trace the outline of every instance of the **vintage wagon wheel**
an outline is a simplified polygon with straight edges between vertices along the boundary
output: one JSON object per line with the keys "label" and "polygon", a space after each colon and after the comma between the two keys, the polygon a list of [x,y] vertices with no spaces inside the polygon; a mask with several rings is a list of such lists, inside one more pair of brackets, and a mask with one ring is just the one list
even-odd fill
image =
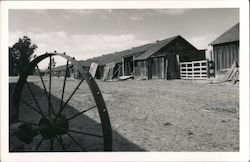
{"label": "vintage wagon wheel", "polygon": [[[21,141],[30,146],[29,151],[89,151],[89,150],[85,148],[87,142],[89,147],[89,141],[102,141],[97,143],[102,147],[100,151],[112,151],[112,135],[109,117],[107,109],[101,93],[92,75],[85,69],[75,59],[63,54],[58,53],[47,53],[37,57],[26,66],[16,85],[12,98],[12,104],[20,116],[20,111],[24,106],[28,109],[31,109],[26,113],[22,113],[23,116],[27,115],[24,120],[19,118],[17,123],[20,123],[13,133]],[[93,99],[94,104],[87,108],[79,110],[71,115],[65,113],[66,109],[70,107],[69,102],[76,93],[80,86],[84,81]],[[61,88],[61,97],[59,102],[56,102],[52,93],[52,83],[53,75],[52,64],[54,57],[58,57],[66,59],[65,73],[63,77],[63,84]],[[75,89],[70,92],[68,99],[64,101],[65,97],[65,87],[67,80],[67,75],[70,67],[76,68],[82,77]],[[47,101],[46,105],[38,99],[43,97],[37,97],[31,83],[29,83],[27,79],[35,68],[36,68],[41,84],[42,92],[39,92],[39,96],[43,94]],[[79,125],[78,129],[72,129],[71,121],[92,111],[96,111],[96,118],[99,118],[99,124],[89,119],[84,119],[83,123],[75,122]],[[49,60],[48,75],[46,82],[48,84],[47,89],[45,84],[44,77],[41,70],[39,68],[37,64],[46,59]],[[90,131],[92,130],[85,130],[84,125],[88,128],[94,128],[96,126],[100,127],[98,134]],[[31,110],[38,115],[34,119],[26,120],[32,117],[28,114]],[[21,95],[25,94],[29,92],[31,97],[27,102]],[[74,137],[76,136],[85,140],[80,140]],[[93,122],[94,126],[88,126]],[[72,150],[71,144],[75,145]],[[80,95],[80,99],[85,97]],[[25,88],[27,92],[23,92]],[[44,144],[43,148],[40,147]],[[92,149],[91,151],[96,151]],[[67,144],[67,142],[71,143]]]}

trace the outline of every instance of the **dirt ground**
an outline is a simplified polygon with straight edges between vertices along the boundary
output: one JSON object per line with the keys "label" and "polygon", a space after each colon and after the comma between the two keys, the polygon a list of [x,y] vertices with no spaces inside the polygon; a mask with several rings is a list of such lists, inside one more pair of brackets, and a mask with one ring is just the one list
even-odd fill
{"label": "dirt ground", "polygon": [[[239,151],[239,86],[228,83],[214,84],[210,84],[204,81],[176,80],[146,80],[142,81],[134,80],[130,80],[115,82],[104,82],[97,80],[107,107],[112,127],[113,139],[113,150],[116,151],[203,151]],[[89,107],[95,103],[86,84],[83,84],[69,103],[69,107],[65,113],[69,114],[75,111],[79,111],[84,107]],[[83,127],[87,125],[88,129],[91,128],[93,132],[97,133],[101,132],[100,127],[100,122],[96,113],[91,111],[85,114],[89,119],[78,119],[69,123],[74,127]],[[57,99],[61,98],[63,78],[53,78],[52,83],[53,86],[52,93]],[[66,84],[65,101],[79,82],[79,80],[69,79]],[[35,121],[36,116],[25,108],[20,115],[25,119],[33,117]],[[90,145],[88,150],[96,151],[101,142],[97,140],[92,140],[96,143]],[[34,94],[38,96],[40,105],[44,103],[46,98],[38,91]],[[33,81],[34,85],[41,88],[43,84]],[[85,144],[88,145],[89,138],[85,138]],[[25,92],[23,96],[27,96],[28,92]],[[55,98],[54,102],[60,103]],[[47,80],[45,85],[49,86]],[[27,113],[31,114],[27,118]],[[65,138],[65,141],[70,140]]]}

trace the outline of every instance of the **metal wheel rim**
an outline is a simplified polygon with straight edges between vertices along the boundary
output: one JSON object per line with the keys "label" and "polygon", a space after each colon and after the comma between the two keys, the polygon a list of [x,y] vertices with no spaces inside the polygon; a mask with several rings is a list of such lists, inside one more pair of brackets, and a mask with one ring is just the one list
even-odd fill
{"label": "metal wheel rim", "polygon": [[104,147],[104,151],[111,151],[112,149],[112,133],[108,111],[107,109],[100,90],[97,84],[94,79],[89,72],[82,68],[81,64],[71,57],[61,53],[48,53],[41,55],[36,58],[32,61],[25,67],[24,72],[20,77],[18,81],[13,94],[12,101],[14,108],[18,110],[19,108],[20,97],[25,83],[28,76],[33,68],[35,68],[38,63],[46,58],[53,56],[60,56],[64,58],[72,64],[77,67],[77,69],[83,77],[88,85],[91,91],[95,101],[99,116],[100,117],[103,136],[104,141],[103,142]]}

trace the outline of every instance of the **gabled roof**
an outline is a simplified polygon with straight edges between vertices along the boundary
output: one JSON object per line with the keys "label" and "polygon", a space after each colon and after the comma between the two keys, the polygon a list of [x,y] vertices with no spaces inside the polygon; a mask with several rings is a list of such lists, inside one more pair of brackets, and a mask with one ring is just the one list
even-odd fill
{"label": "gabled roof", "polygon": [[122,61],[122,58],[127,56],[134,55],[134,54],[138,56],[139,55],[147,50],[151,45],[152,44],[147,44],[145,45],[140,46],[136,47],[133,47],[133,48],[121,51],[110,54],[103,55],[98,57],[96,57],[82,61],[80,62],[85,66],[90,66],[92,62],[95,62],[99,64],[100,65],[105,65],[113,62],[118,63]]}
{"label": "gabled roof", "polygon": [[147,44],[136,47],[132,47],[134,48],[130,49],[128,53],[127,52],[125,56],[135,55],[135,57],[137,57],[149,49],[152,45],[152,43]]}
{"label": "gabled roof", "polygon": [[113,61],[114,55],[115,54],[107,54],[105,55],[104,55],[88,59],[84,61],[81,61],[81,65],[82,64],[85,66],[90,66],[92,62],[95,62],[99,64],[100,65],[104,65]]}
{"label": "gabled roof", "polygon": [[151,43],[143,45],[129,49],[118,52],[113,53],[100,56],[85,60],[86,61],[81,61],[81,65],[82,64],[85,66],[90,66],[92,62],[95,62],[99,64],[100,66],[105,65],[112,62],[117,63],[121,62],[123,57],[134,56],[135,56],[135,59],[133,60],[143,60],[148,58],[158,51],[160,50],[167,45],[171,44],[169,43],[171,42],[178,38],[185,39],[180,36],[178,35],[179,36],[170,37],[170,38],[159,41],[154,42],[156,43]]}
{"label": "gabled roof", "polygon": [[147,49],[144,53],[134,59],[135,60],[143,60],[148,58],[156,52],[158,51],[165,46],[175,39],[176,38],[181,36],[175,36],[170,38],[160,41],[155,42],[157,43],[152,43]]}
{"label": "gabled roof", "polygon": [[212,42],[208,45],[213,45],[226,43],[230,42],[239,41],[239,23],[238,23],[231,28],[225,32],[217,38]]}

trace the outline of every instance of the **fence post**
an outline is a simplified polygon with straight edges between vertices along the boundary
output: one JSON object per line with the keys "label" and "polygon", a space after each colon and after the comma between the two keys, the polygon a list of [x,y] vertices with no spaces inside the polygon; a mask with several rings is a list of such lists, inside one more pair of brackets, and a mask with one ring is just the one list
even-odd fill
{"label": "fence post", "polygon": [[210,70],[209,61],[210,60],[206,59],[206,63],[207,67],[206,66],[207,72],[207,78],[210,78]]}
{"label": "fence post", "polygon": [[194,62],[192,60],[192,79],[193,81],[195,77],[194,76]]}
{"label": "fence post", "polygon": [[126,75],[125,74],[125,66],[124,63],[125,65],[124,59],[123,57],[122,60],[122,76]]}

